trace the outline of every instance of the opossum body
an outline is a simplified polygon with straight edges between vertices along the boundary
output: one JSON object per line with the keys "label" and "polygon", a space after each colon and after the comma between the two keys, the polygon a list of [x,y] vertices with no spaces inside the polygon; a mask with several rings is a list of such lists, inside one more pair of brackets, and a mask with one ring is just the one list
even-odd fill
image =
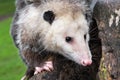
{"label": "opossum body", "polygon": [[44,70],[50,71],[53,67],[51,62],[49,63],[46,61],[53,61],[52,60],[52,58],[51,58],[53,54],[59,54],[81,65],[86,66],[91,64],[92,62],[92,58],[90,50],[88,45],[89,37],[89,29],[90,15],[90,11],[83,1],[77,0],[30,0],[31,1],[18,0],[16,4],[19,4],[19,2],[24,3],[23,8],[22,5],[18,5],[17,8],[16,14],[14,19],[13,24],[11,31],[14,41],[20,52],[20,55],[28,67],[28,71],[27,72],[32,69],[34,74],[34,69],[38,70],[35,73],[35,74]]}

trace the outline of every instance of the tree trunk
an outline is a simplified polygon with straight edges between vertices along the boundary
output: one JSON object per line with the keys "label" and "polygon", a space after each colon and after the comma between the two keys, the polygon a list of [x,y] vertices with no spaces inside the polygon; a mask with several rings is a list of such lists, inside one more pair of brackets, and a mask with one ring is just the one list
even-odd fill
{"label": "tree trunk", "polygon": [[102,41],[102,54],[103,54],[101,62],[100,70],[99,74],[100,78],[100,80],[120,80],[120,0],[99,0],[99,1],[96,5],[94,9],[94,17],[97,21],[100,32],[100,37]]}

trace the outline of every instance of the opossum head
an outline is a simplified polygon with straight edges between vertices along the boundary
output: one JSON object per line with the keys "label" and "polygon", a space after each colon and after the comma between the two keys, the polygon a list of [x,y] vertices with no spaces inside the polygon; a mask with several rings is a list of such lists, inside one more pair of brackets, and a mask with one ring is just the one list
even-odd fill
{"label": "opossum head", "polygon": [[46,50],[55,52],[61,54],[71,60],[72,60],[77,63],[84,66],[90,65],[92,63],[91,56],[92,58],[91,53],[88,45],[89,37],[89,23],[86,19],[85,15],[87,10],[85,5],[78,3],[71,3],[63,1],[50,1],[52,2],[47,2],[42,4],[39,6],[30,5],[24,9],[21,13],[19,21],[17,23],[21,25],[20,27],[21,31],[22,29],[25,30],[26,34],[28,32],[27,36],[33,38],[34,38],[34,36],[38,34],[42,37],[38,40],[42,41],[42,44]]}

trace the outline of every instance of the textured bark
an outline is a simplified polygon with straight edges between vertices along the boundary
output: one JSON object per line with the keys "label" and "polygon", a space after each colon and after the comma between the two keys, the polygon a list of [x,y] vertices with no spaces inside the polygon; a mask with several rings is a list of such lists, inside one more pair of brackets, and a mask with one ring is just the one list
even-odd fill
{"label": "textured bark", "polygon": [[103,54],[101,62],[100,70],[99,74],[100,78],[100,80],[120,80],[120,0],[99,0],[99,1],[96,5],[94,11],[94,16],[97,21],[100,32],[100,37],[102,40],[102,54]]}

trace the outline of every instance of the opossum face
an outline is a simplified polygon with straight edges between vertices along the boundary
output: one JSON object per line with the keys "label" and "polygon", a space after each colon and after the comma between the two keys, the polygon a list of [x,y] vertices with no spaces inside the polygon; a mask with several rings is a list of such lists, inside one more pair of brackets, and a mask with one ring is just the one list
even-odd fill
{"label": "opossum face", "polygon": [[[67,3],[66,4],[62,2],[63,3],[57,2],[59,3],[54,2],[56,3],[47,3],[47,5],[41,7],[41,6],[36,9],[37,8],[33,8],[27,9],[28,11],[24,19],[20,20],[18,23],[20,23],[20,21],[22,21],[23,24],[25,22],[24,26],[24,30],[28,30],[26,32],[30,33],[28,35],[34,38],[34,35],[38,34],[41,36],[42,36],[40,40],[42,41],[42,45],[44,45],[45,49],[49,51],[53,51],[57,53],[59,53],[71,60],[75,61],[75,62],[84,66],[90,65],[92,62],[91,57],[91,53],[88,45],[89,37],[89,33],[88,35],[89,29],[89,25],[86,19],[84,14],[80,8],[81,7],[75,6],[73,5],[75,4],[69,5],[71,4]],[[60,6],[63,5],[65,6]],[[23,12],[25,12],[24,10]],[[22,18],[22,15],[21,16]]]}
{"label": "opossum face", "polygon": [[[57,19],[56,20],[52,20],[53,15],[50,20],[51,21],[47,20],[46,21],[51,24],[50,29],[48,33],[45,37],[44,46],[45,44],[47,48],[60,53],[66,57],[78,63],[79,64],[85,65],[83,66],[90,65],[92,63],[91,58],[91,54],[88,46],[89,36],[88,32],[89,28],[86,20],[85,19],[84,15],[83,15],[80,13],[72,15],[68,13],[63,16],[61,16]],[[45,13],[49,12],[48,13],[51,11],[48,11],[46,12]],[[73,17],[74,15],[74,19]]]}

